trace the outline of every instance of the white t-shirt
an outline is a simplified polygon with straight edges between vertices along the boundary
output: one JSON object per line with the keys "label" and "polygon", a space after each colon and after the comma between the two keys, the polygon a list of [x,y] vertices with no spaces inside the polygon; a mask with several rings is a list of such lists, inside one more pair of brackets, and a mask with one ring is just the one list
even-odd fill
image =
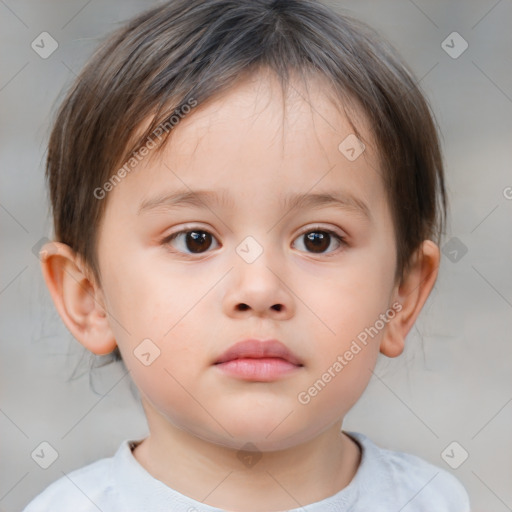
{"label": "white t-shirt", "polygon": [[[435,466],[416,456],[379,447],[363,434],[354,432],[344,432],[361,445],[362,456],[360,465],[350,484],[337,493],[323,500],[295,509],[289,512],[399,512],[470,512],[469,496],[457,478],[447,471]],[[114,512],[225,512],[220,509],[206,505],[176,491],[150,475],[134,457],[131,450],[139,441],[124,440],[113,457],[101,459],[84,467],[69,473],[53,483],[27,505],[23,512]]]}

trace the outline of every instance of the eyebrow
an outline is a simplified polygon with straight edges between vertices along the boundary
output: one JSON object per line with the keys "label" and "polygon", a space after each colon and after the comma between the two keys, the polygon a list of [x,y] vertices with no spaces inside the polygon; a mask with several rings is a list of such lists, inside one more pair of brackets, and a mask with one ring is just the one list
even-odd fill
{"label": "eyebrow", "polygon": [[[138,208],[138,215],[145,212],[160,208],[192,207],[208,209],[218,205],[227,208],[235,206],[233,200],[225,189],[218,192],[207,190],[187,190],[179,191],[169,194],[164,194],[144,200]],[[283,200],[282,205],[286,211],[291,211],[301,209],[325,207],[329,206],[359,214],[371,220],[372,216],[369,207],[364,201],[350,193],[340,191],[335,193],[301,193],[288,196]]]}

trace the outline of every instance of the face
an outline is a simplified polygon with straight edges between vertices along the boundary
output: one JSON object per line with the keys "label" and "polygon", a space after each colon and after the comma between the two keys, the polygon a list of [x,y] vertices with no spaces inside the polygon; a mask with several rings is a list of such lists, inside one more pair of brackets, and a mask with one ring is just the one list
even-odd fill
{"label": "face", "polygon": [[[396,258],[392,220],[379,170],[378,156],[362,120],[357,123],[367,146],[358,158],[341,142],[354,132],[348,121],[321,92],[327,86],[311,81],[307,93],[295,83],[284,102],[280,84],[269,75],[258,75],[239,83],[226,94],[195,109],[175,127],[166,146],[157,157],[147,158],[108,194],[108,204],[99,231],[98,257],[104,298],[110,325],[124,360],[142,396],[150,426],[162,421],[210,442],[235,448],[252,441],[261,451],[287,448],[310,439],[342,419],[366,388],[379,351],[379,342],[386,327],[381,316],[391,309]],[[234,343],[249,339],[281,341],[301,365],[270,361],[242,366],[214,364]],[[362,344],[365,328],[378,325],[379,331]],[[170,198],[175,194],[195,192],[202,196],[181,196],[181,202]],[[339,202],[317,200],[320,194],[335,196]],[[297,195],[306,195],[301,204],[292,202]]]}

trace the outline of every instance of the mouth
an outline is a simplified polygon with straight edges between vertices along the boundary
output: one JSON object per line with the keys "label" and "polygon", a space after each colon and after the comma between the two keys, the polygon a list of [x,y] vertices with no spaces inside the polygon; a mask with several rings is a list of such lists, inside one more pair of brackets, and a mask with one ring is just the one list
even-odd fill
{"label": "mouth", "polygon": [[270,340],[262,341],[254,339],[248,339],[235,344],[226,351],[215,361],[214,366],[225,374],[235,378],[251,381],[266,382],[277,380],[297,371],[304,366],[301,360],[282,343],[277,340]]}

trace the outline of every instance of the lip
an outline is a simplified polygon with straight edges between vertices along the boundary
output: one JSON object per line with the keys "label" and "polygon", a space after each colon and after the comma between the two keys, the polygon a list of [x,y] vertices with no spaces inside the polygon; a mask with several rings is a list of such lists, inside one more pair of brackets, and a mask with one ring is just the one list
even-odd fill
{"label": "lip", "polygon": [[277,358],[282,359],[290,363],[298,366],[302,366],[300,359],[283,344],[277,340],[267,340],[247,339],[234,344],[217,359],[214,364],[224,363],[232,360],[246,358],[258,359],[265,358]]}
{"label": "lip", "polygon": [[277,340],[267,340],[247,339],[234,344],[215,361],[214,366],[230,376],[244,380],[267,382],[273,381],[285,376],[295,371],[299,368],[303,367],[302,361],[290,350],[284,344]]}

